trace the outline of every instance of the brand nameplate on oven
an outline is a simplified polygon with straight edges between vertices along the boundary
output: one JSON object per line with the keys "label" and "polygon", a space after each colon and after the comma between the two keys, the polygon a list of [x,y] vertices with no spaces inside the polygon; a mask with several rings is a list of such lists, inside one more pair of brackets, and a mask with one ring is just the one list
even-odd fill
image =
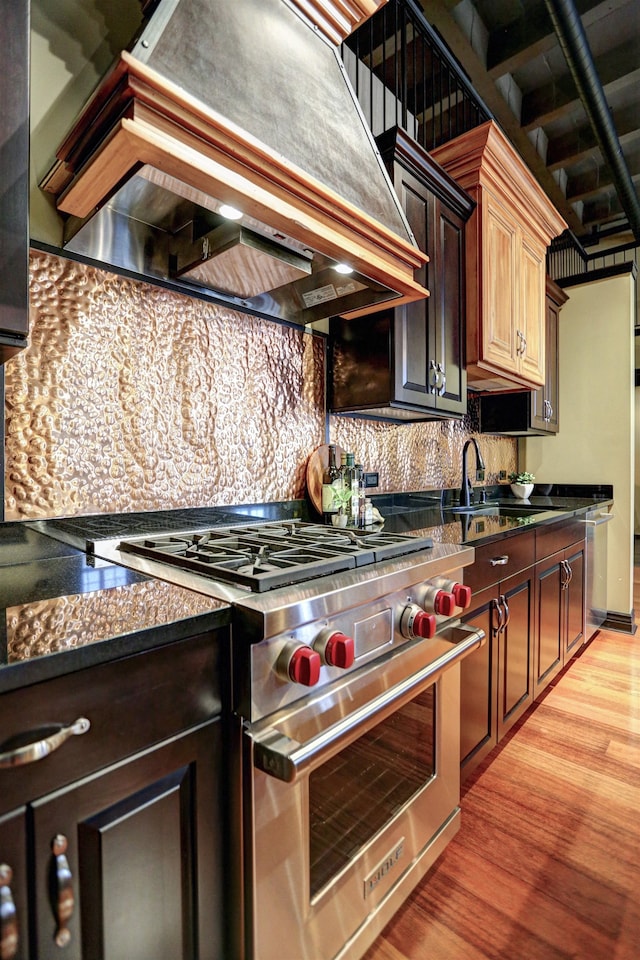
{"label": "brand nameplate on oven", "polygon": [[399,861],[403,857],[405,839],[403,838],[364,880],[364,897],[365,899],[372,894],[381,882],[385,880],[394,869]]}
{"label": "brand nameplate on oven", "polygon": [[355,622],[353,630],[356,657],[359,657],[393,641],[393,613],[391,608],[386,608],[374,615]]}

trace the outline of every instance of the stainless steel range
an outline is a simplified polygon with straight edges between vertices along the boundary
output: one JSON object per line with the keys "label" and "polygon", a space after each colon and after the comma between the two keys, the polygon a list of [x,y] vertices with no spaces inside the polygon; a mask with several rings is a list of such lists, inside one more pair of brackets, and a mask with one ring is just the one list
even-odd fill
{"label": "stainless steel range", "polygon": [[[473,561],[474,550],[405,535],[340,529],[292,521],[257,522],[254,518],[231,515],[184,511],[182,520],[163,526],[161,515],[119,527],[105,538],[98,517],[85,546],[96,555],[228,601],[232,606],[233,716],[240,756],[236,759],[243,820],[244,957],[254,960],[331,960],[360,957],[459,828],[459,662],[485,641],[482,631],[461,623],[458,616],[471,600],[469,588],[462,585],[462,568]],[[69,521],[55,521],[45,532],[70,539]]]}

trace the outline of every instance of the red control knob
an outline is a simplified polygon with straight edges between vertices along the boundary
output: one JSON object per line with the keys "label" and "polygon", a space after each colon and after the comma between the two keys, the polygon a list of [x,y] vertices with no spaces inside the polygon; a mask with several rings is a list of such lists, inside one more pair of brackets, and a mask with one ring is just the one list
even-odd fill
{"label": "red control knob", "polygon": [[415,604],[410,604],[403,609],[400,621],[400,631],[405,638],[412,639],[418,638],[429,639],[436,635],[437,627],[437,620],[434,614],[427,613]]}
{"label": "red control knob", "polygon": [[435,635],[437,628],[437,623],[436,618],[433,614],[429,614],[423,611],[418,611],[415,615],[412,622],[412,631],[415,636],[427,639],[431,638]]}
{"label": "red control knob", "polygon": [[459,583],[455,583],[452,588],[452,592],[457,606],[463,609],[470,607],[472,596],[472,591],[470,587]]}
{"label": "red control knob", "polygon": [[313,686],[318,682],[320,674],[321,664],[321,659],[318,653],[310,647],[306,646],[299,646],[293,652],[289,661],[288,668],[288,676],[294,682],[307,686]]}
{"label": "red control knob", "polygon": [[334,666],[346,669],[353,665],[355,658],[354,639],[340,632],[334,632],[328,637],[324,650],[324,659],[328,665]]}
{"label": "red control knob", "polygon": [[456,605],[454,594],[443,590],[438,590],[433,599],[433,609],[436,614],[448,617],[452,615]]}

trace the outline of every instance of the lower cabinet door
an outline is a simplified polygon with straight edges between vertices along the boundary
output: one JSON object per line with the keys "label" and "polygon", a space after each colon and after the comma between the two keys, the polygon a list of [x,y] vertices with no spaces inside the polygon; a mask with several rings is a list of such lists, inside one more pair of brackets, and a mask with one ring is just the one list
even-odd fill
{"label": "lower cabinet door", "polygon": [[36,954],[40,960],[63,957],[68,960],[217,960],[224,955],[222,936],[220,805],[220,722],[213,721],[33,803],[33,847],[35,859],[35,916]]}
{"label": "lower cabinet door", "polygon": [[28,938],[27,851],[26,828],[26,808],[23,807],[0,817],[0,957],[4,960],[27,960],[30,955]]}
{"label": "lower cabinet door", "polygon": [[563,664],[564,625],[563,588],[564,571],[562,565],[564,550],[536,566],[537,585],[537,638],[535,662],[535,679],[536,693],[540,693],[560,670]]}
{"label": "lower cabinet door", "polygon": [[474,607],[465,614],[464,621],[484,630],[487,642],[463,660],[460,665],[461,677],[461,708],[460,735],[461,781],[465,780],[497,743],[497,719],[495,707],[497,684],[497,639],[494,628],[496,621],[495,603],[496,587],[491,587],[474,595]]}
{"label": "lower cabinet door", "polygon": [[585,635],[585,578],[584,543],[579,543],[565,551],[565,556],[570,572],[570,578],[565,592],[566,614],[566,640],[564,652],[564,659],[565,663],[575,654],[584,641]]}
{"label": "lower cabinet door", "polygon": [[533,672],[533,651],[535,638],[534,623],[534,600],[535,580],[534,567],[530,568],[500,584],[500,595],[498,599],[503,611],[503,623],[498,633],[498,683],[497,694],[498,710],[497,731],[498,741],[533,702],[534,693]]}

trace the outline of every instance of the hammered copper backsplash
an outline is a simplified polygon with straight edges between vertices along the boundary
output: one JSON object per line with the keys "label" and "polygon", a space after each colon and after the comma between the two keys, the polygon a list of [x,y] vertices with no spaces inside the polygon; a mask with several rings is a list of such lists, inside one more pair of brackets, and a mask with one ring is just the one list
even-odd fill
{"label": "hammered copper backsplash", "polygon": [[[31,326],[29,347],[6,363],[5,519],[9,520],[297,499],[305,495],[305,460],[325,438],[324,339],[140,281],[135,281],[36,250],[31,255]],[[380,473],[380,492],[459,485],[461,445],[475,426],[473,403],[468,420],[396,425],[336,417],[330,419],[331,438],[356,454],[357,461]],[[482,436],[480,440],[487,466],[487,482],[516,467],[516,444],[512,439]]]}
{"label": "hammered copper backsplash", "polygon": [[31,258],[31,327],[29,348],[6,364],[6,517],[13,519],[292,499],[303,496],[305,459],[324,438],[324,347],[321,339],[148,284],[131,280],[37,251]]}
{"label": "hammered copper backsplash", "polygon": [[[331,435],[344,450],[353,450],[366,469],[379,472],[380,492],[396,492],[461,486],[461,455],[465,440],[478,430],[478,401],[470,395],[468,416],[463,420],[444,420],[427,423],[404,424],[399,427],[394,424],[335,416],[331,418]],[[477,438],[485,464],[485,483],[498,483],[500,470],[513,471],[517,465],[517,444],[513,439],[479,434]],[[472,450],[469,455],[470,477],[474,477],[474,455]]]}

